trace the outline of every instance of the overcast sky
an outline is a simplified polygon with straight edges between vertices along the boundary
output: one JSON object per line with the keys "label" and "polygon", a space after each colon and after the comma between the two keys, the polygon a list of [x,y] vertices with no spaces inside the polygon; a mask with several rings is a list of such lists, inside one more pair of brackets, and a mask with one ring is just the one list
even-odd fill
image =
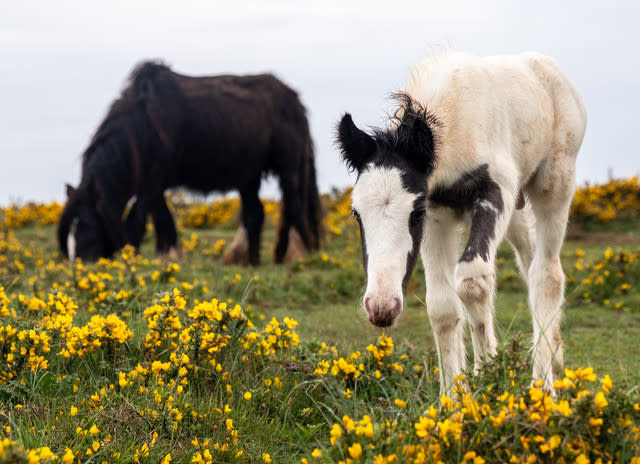
{"label": "overcast sky", "polygon": [[[514,1],[302,1],[128,1],[26,1],[0,3],[0,202],[63,199],[64,183],[76,184],[80,176],[80,155],[133,66],[142,59],[161,58],[182,74],[201,74],[273,72],[298,92],[309,111],[321,190],[353,182],[339,161],[333,142],[335,124],[344,110],[352,113],[357,124],[363,127],[383,124],[390,107],[387,94],[402,87],[412,65],[446,46],[483,56],[536,50],[556,58],[576,84],[585,101],[588,113],[587,133],[577,162],[577,182],[606,180],[609,167],[615,176],[629,176],[640,172],[640,156],[638,145],[640,94],[640,34],[638,24],[640,1],[535,1],[526,6]],[[262,192],[273,195],[273,184]]]}

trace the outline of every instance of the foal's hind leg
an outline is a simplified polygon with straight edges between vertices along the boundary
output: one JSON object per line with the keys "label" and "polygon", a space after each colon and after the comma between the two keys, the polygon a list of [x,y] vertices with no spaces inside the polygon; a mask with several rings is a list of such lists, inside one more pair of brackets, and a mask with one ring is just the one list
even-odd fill
{"label": "foal's hind leg", "polygon": [[495,254],[507,231],[515,205],[515,197],[513,189],[508,186],[501,186],[490,180],[484,195],[476,200],[472,208],[469,238],[462,256],[457,264],[455,275],[457,293],[466,306],[474,351],[474,367],[477,371],[486,358],[496,353],[497,342],[494,330],[494,314],[493,299],[495,291]]}
{"label": "foal's hind leg", "polygon": [[547,160],[528,187],[528,191],[536,221],[535,227],[536,241],[535,253],[529,272],[529,291],[534,333],[533,348],[534,378],[543,380],[545,389],[552,391],[554,378],[558,377],[563,361],[560,327],[565,278],[560,261],[560,252],[564,238],[570,205],[574,190],[575,158],[562,153],[557,153]]}
{"label": "foal's hind leg", "polygon": [[527,283],[530,266],[533,259],[534,249],[534,239],[533,235],[534,221],[533,213],[529,207],[524,207],[526,208],[514,211],[507,231],[506,238],[512,246],[515,252],[516,260],[521,273]]}
{"label": "foal's hind leg", "polygon": [[264,214],[263,207],[258,195],[260,181],[258,180],[240,191],[242,206],[241,216],[242,222],[231,245],[223,257],[223,264],[251,265],[256,266],[260,264],[260,242],[261,232],[264,220]]}

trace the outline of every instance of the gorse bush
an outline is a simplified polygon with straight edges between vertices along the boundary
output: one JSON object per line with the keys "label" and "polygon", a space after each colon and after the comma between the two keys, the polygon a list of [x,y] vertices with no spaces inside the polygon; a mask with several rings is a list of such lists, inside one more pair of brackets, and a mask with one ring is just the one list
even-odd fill
{"label": "gorse bush", "polygon": [[581,223],[606,223],[616,220],[638,219],[640,215],[640,184],[637,176],[626,179],[613,180],[605,184],[581,187],[577,189],[571,206],[570,215],[571,220]]}
{"label": "gorse bush", "polygon": [[627,311],[640,310],[640,297],[632,292],[640,283],[640,251],[618,250],[614,252],[611,248],[607,248],[601,257],[591,260],[585,260],[584,251],[578,249],[572,256],[575,260],[567,278],[567,299],[570,304],[598,303],[610,307]]}
{"label": "gorse bush", "polygon": [[[20,296],[15,302],[1,289],[0,294],[10,322],[0,327],[0,380],[4,404],[10,407],[2,410],[5,440],[0,451],[0,459],[35,462],[60,459],[64,462],[85,461],[140,461],[157,462],[158,453],[151,450],[157,445],[158,434],[193,436],[192,445],[187,452],[193,462],[230,461],[240,458],[244,454],[231,413],[234,395],[242,395],[233,379],[248,369],[254,370],[281,359],[280,355],[298,345],[299,339],[294,329],[298,322],[287,318],[281,323],[274,318],[262,331],[256,329],[239,306],[213,300],[199,302],[188,308],[186,298],[176,289],[160,297],[143,312],[146,330],[137,346],[131,345],[132,331],[116,314],[94,315],[86,325],[75,325],[76,304],[60,293],[49,295],[46,301]],[[26,449],[14,439],[13,425],[34,406],[25,394],[35,379],[56,378],[49,387],[75,397],[70,408],[57,410],[49,438],[67,445]],[[221,406],[201,413],[190,400],[194,392],[205,392]],[[124,412],[140,429],[118,430],[112,419]],[[94,391],[84,389],[80,377],[100,373],[101,381]],[[135,447],[116,446],[123,438],[122,433],[140,433]],[[277,377],[265,383],[277,389],[284,383]],[[164,445],[161,454],[166,463],[172,458]],[[67,420],[64,426],[57,426],[63,418]],[[147,433],[152,436],[151,442],[144,439]]]}
{"label": "gorse bush", "polygon": [[[564,378],[555,383],[560,395],[554,400],[540,388],[541,381],[528,388],[521,378],[527,378],[526,371],[510,370],[508,383],[496,384],[487,381],[492,375],[488,372],[472,378],[459,377],[451,395],[442,397],[440,404],[421,404],[420,408],[408,409],[406,399],[396,398],[385,408],[357,417],[346,415],[331,425],[329,447],[314,450],[305,461],[336,462],[358,461],[380,463],[403,462],[419,463],[436,462],[466,462],[473,463],[496,462],[529,463],[536,462],[563,463],[610,462],[638,462],[640,430],[638,426],[639,405],[622,392],[613,390],[611,379],[606,375],[599,383],[592,368],[573,370],[566,369]],[[505,352],[500,352],[494,362],[499,363]],[[489,371],[495,368],[487,365]]]}
{"label": "gorse bush", "polygon": [[8,207],[0,207],[0,229],[14,229],[26,226],[35,225],[42,226],[57,223],[64,205],[57,202],[53,202],[48,204],[36,203],[30,203],[23,205],[12,205]]}
{"label": "gorse bush", "polygon": [[[640,216],[640,183],[637,176],[625,179],[613,180],[604,184],[579,187],[575,193],[570,212],[570,221],[580,224],[604,224],[618,220],[637,220]],[[213,228],[226,225],[233,227],[237,225],[237,220],[240,209],[240,200],[236,198],[223,198],[209,202],[189,200],[183,193],[178,192],[168,195],[168,201],[172,210],[176,213],[178,222],[181,227],[196,229]],[[32,202],[24,205],[13,205],[0,209],[0,229],[13,229],[34,225],[45,225],[57,223],[63,205],[56,202],[45,204]],[[322,196],[324,208],[327,213],[327,229],[331,234],[340,235],[348,221],[351,211],[351,187],[341,190],[335,189],[330,193]],[[262,200],[267,219],[272,226],[279,222],[279,203],[272,200]]]}

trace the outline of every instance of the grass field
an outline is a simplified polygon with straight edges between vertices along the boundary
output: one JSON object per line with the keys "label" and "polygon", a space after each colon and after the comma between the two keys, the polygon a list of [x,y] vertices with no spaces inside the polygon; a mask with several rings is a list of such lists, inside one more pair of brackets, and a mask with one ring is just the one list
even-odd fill
{"label": "grass field", "polygon": [[327,239],[322,251],[294,264],[272,265],[273,225],[265,229],[261,268],[222,267],[221,254],[235,232],[233,219],[216,227],[182,230],[183,254],[175,263],[152,260],[153,239],[150,233],[139,257],[127,250],[117,258],[90,265],[64,263],[55,248],[54,226],[23,226],[0,234],[0,462],[377,462],[631,462],[640,459],[640,346],[638,342],[640,315],[640,232],[634,219],[591,226],[564,245],[563,263],[569,280],[563,329],[566,375],[555,401],[531,383],[528,349],[532,329],[525,290],[508,246],[499,250],[496,316],[501,348],[496,360],[477,376],[466,375],[449,398],[440,398],[433,339],[424,307],[424,277],[420,263],[408,287],[405,310],[395,327],[385,333],[370,326],[359,307],[364,284],[357,231],[339,207],[329,219]]}

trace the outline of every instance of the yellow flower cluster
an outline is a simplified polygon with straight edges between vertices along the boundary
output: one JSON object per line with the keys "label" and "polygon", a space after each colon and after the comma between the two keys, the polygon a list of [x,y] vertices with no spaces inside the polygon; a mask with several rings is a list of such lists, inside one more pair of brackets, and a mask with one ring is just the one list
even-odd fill
{"label": "yellow flower cluster", "polygon": [[[605,223],[620,219],[637,219],[640,215],[640,184],[638,176],[625,179],[613,180],[604,184],[580,187],[576,190],[570,213],[572,221],[581,223],[590,222]],[[196,228],[211,228],[222,225],[234,226],[241,206],[239,198],[228,198],[218,199],[208,203],[200,201],[189,200],[183,193],[168,194],[168,202],[176,213],[181,227]],[[13,229],[33,225],[41,226],[56,223],[63,208],[61,203],[53,202],[48,204],[34,203],[23,205],[13,205],[6,208],[0,208],[0,229]],[[347,230],[355,230],[353,223],[350,219],[351,209],[351,186],[341,190],[335,189],[329,194],[323,195],[322,201],[326,212],[326,227],[332,236],[340,236]],[[273,226],[279,222],[279,203],[273,200],[263,200],[265,215]],[[183,244],[186,250],[190,250],[194,242],[187,239]]]}
{"label": "yellow flower cluster", "polygon": [[[616,396],[613,391],[613,383],[607,375],[597,383],[597,377],[592,368],[565,371],[565,376],[554,385],[558,397],[554,398],[540,388],[543,382],[538,382],[526,391],[516,392],[507,390],[500,394],[487,387],[479,388],[463,376],[458,377],[451,395],[442,397],[439,405],[430,405],[423,414],[416,417],[406,410],[404,401],[397,399],[393,402],[399,409],[383,410],[378,421],[367,414],[358,419],[345,415],[329,428],[330,445],[323,450],[315,450],[309,458],[301,460],[328,463],[371,462],[381,464],[404,462],[421,464],[455,462],[480,464],[485,462],[532,463],[536,462],[577,463],[637,462],[640,451],[640,405],[631,403],[624,395]],[[616,447],[610,447],[614,436]],[[611,401],[617,404],[612,408]]]}
{"label": "yellow flower cluster", "polygon": [[[351,389],[363,376],[365,380],[379,379],[386,375],[406,372],[403,363],[407,355],[399,355],[395,353],[392,339],[382,333],[378,338],[377,343],[368,345],[364,354],[358,350],[346,357],[340,356],[337,351],[328,349],[324,344],[321,353],[329,352],[332,356],[330,360],[325,358],[319,360],[313,373],[317,377],[329,375],[342,379],[346,388]],[[412,375],[419,375],[421,370],[414,367]],[[349,397],[349,392],[344,394]]]}
{"label": "yellow flower cluster", "polygon": [[640,214],[640,183],[637,175],[628,179],[614,180],[602,185],[587,186],[577,189],[572,204],[570,213],[572,220],[579,222],[597,222],[606,223],[618,219],[637,219]]}
{"label": "yellow flower cluster", "polygon": [[611,248],[607,248],[599,258],[592,260],[586,260],[584,251],[578,250],[568,257],[576,259],[567,276],[567,299],[570,303],[579,304],[593,302],[617,309],[640,311],[640,298],[636,295],[634,299],[629,293],[640,284],[640,251],[619,250],[614,252]]}
{"label": "yellow flower cluster", "polygon": [[348,187],[342,191],[334,190],[328,197],[325,197],[327,230],[332,234],[338,236],[342,235],[346,228],[353,227],[353,223],[351,220],[351,197],[352,187]]}
{"label": "yellow flower cluster", "polygon": [[80,326],[73,325],[77,307],[73,301],[61,293],[49,294],[46,302],[35,297],[28,298],[20,294],[16,300],[16,307],[27,311],[30,320],[35,320],[35,324],[21,330],[15,327],[24,323],[16,316],[16,309],[7,309],[15,304],[6,294],[3,287],[0,287],[0,298],[9,320],[15,321],[0,326],[0,359],[2,367],[0,374],[0,383],[6,383],[14,379],[20,379],[25,371],[34,372],[47,369],[50,361],[47,356],[51,351],[51,341],[55,340],[59,350],[56,354],[68,359],[82,357],[101,347],[112,354],[118,351],[119,347],[132,337],[132,333],[124,322],[114,313],[107,316],[94,315],[86,325]]}
{"label": "yellow flower cluster", "polygon": [[176,207],[180,220],[179,224],[183,227],[196,228],[209,228],[228,223],[232,219],[236,217],[240,208],[240,201],[237,197],[232,199],[225,199],[217,200],[211,203],[192,203],[186,204]]}
{"label": "yellow flower cluster", "polygon": [[23,205],[12,205],[5,208],[0,206],[0,229],[13,229],[33,225],[41,226],[58,223],[57,222],[64,206],[56,201],[48,204],[38,203],[30,203]]}
{"label": "yellow flower cluster", "polygon": [[[216,200],[210,203],[196,202],[173,202],[174,206],[179,218],[179,224],[183,227],[199,229],[204,228],[211,228],[222,225],[230,224],[233,220],[238,218],[241,205],[239,198],[225,198]],[[262,199],[265,216],[273,226],[279,222],[279,203],[273,200]]]}
{"label": "yellow flower cluster", "polygon": [[[238,440],[239,430],[229,416],[234,395],[232,384],[233,373],[226,361],[234,350],[245,349],[244,362],[263,362],[298,345],[297,321],[287,317],[281,322],[273,318],[262,331],[254,329],[241,307],[216,300],[196,302],[190,307],[187,298],[178,288],[160,296],[143,313],[147,330],[142,339],[142,360],[131,368],[118,370],[115,382],[90,393],[67,411],[59,411],[56,417],[70,416],[77,420],[75,446],[54,453],[48,448],[26,449],[11,438],[11,426],[5,427],[6,436],[0,444],[0,458],[7,458],[2,462],[13,462],[11,456],[29,463],[61,461],[66,463],[90,461],[94,456],[98,460],[116,461],[123,457],[119,451],[112,451],[113,435],[93,421],[106,410],[124,406],[132,415],[159,429],[168,427],[174,433],[191,433],[205,422],[213,423],[218,441],[193,439],[192,463],[228,462],[241,459],[244,452]],[[79,306],[62,293],[50,294],[43,300],[33,297],[7,295],[4,288],[0,287],[0,303],[17,326],[31,324],[31,329],[17,329],[11,324],[0,326],[1,383],[25,383],[28,373],[47,372],[54,363],[57,371],[65,371],[77,360],[99,351],[100,357],[86,360],[100,364],[103,358],[113,365],[122,364],[125,354],[119,349],[133,337],[133,331],[116,315],[93,315],[85,325],[75,326]],[[206,385],[216,382],[222,384],[226,403],[225,408],[217,408],[213,418],[192,405],[187,394],[193,382]],[[157,437],[155,432],[152,440],[130,450],[132,462],[142,462],[153,455]],[[264,379],[264,394],[283,387],[279,377]],[[68,382],[72,379],[67,375],[58,375],[58,382]],[[161,462],[170,462],[170,454],[164,454]],[[245,391],[244,400],[249,402],[253,395]],[[78,378],[74,378],[73,390],[78,391]],[[121,398],[130,398],[124,404]]]}
{"label": "yellow flower cluster", "polygon": [[299,344],[299,336],[293,329],[297,326],[298,322],[290,318],[285,317],[282,324],[274,317],[265,328],[263,332],[251,331],[243,337],[243,346],[245,350],[252,352],[255,356],[272,357],[282,350],[294,347]]}

